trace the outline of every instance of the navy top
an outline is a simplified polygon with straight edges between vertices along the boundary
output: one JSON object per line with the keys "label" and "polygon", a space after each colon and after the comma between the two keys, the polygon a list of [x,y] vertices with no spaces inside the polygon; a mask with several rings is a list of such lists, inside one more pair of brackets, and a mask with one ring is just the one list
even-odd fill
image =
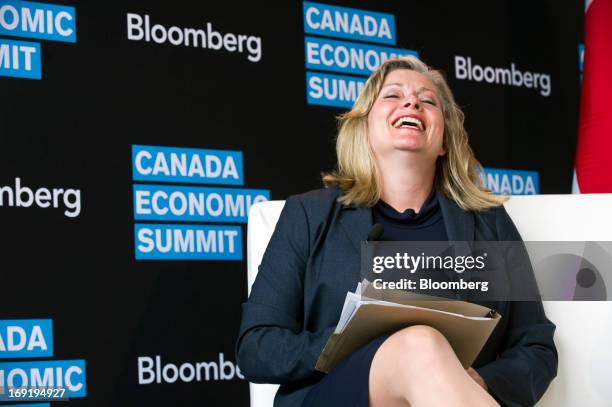
{"label": "navy top", "polygon": [[438,199],[438,195],[437,190],[433,189],[417,214],[414,209],[406,209],[402,214],[381,199],[372,209],[373,222],[381,224],[384,229],[383,234],[379,240],[386,241],[448,241],[447,234]]}
{"label": "navy top", "polygon": [[[381,199],[372,209],[373,222],[381,224],[385,230],[379,241],[410,241],[415,242],[424,241],[449,241],[439,203],[437,190],[433,189],[417,214],[412,208],[400,213]],[[443,298],[457,298],[455,291],[448,289],[433,289],[422,291],[416,289],[411,291],[424,294],[437,296]],[[431,280],[440,282],[453,280],[455,275],[438,270],[429,272],[426,276]],[[425,277],[425,273],[418,273],[415,277]]]}

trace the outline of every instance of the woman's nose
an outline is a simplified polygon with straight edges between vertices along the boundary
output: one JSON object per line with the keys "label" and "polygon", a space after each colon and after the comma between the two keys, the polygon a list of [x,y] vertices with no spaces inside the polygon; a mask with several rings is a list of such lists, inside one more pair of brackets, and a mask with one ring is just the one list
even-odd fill
{"label": "woman's nose", "polygon": [[421,106],[419,102],[418,98],[417,98],[413,96],[410,96],[406,98],[404,102],[404,107],[411,107],[411,105],[414,109],[419,110]]}

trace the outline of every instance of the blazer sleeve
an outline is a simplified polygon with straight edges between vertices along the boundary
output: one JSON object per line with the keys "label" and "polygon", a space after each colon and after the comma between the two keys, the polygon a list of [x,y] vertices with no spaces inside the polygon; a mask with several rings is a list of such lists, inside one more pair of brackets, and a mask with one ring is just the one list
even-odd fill
{"label": "blazer sleeve", "polygon": [[[498,359],[477,369],[487,384],[490,391],[501,404],[509,407],[532,406],[540,399],[556,375],[558,358],[557,351],[553,340],[555,325],[546,318],[541,301],[514,301],[509,304],[509,321],[506,339],[503,349]],[[499,241],[522,241],[520,235],[505,209],[502,207],[497,209],[496,220]],[[512,245],[514,250],[520,250],[523,252],[506,256],[508,270],[513,270],[513,261],[519,261],[527,255],[525,248],[521,245]],[[536,284],[530,264],[528,273],[522,273],[520,277],[524,284]]]}
{"label": "blazer sleeve", "polygon": [[248,380],[258,383],[283,383],[307,379],[316,373],[314,366],[329,336],[333,333],[334,327],[316,333],[305,330],[303,325],[304,277],[309,256],[310,244],[308,220],[305,209],[298,198],[290,197],[286,202],[263,258],[249,298],[242,306],[242,317],[236,349],[238,365]]}

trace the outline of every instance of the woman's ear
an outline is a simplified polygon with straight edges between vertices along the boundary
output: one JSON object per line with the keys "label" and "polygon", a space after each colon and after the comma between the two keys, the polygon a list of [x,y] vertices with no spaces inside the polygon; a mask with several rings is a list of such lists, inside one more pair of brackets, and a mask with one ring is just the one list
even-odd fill
{"label": "woman's ear", "polygon": [[445,128],[443,133],[442,140],[442,144],[440,148],[440,150],[438,154],[439,157],[444,156],[447,152],[447,135],[446,128]]}

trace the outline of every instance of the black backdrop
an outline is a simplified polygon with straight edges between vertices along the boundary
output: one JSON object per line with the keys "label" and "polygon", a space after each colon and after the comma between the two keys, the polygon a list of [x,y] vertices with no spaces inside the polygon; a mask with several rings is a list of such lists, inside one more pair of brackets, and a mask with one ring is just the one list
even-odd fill
{"label": "black backdrop", "polygon": [[[320,187],[320,171],[333,168],[335,117],[342,109],[306,104],[303,11],[301,2],[127,2],[115,3],[64,1],[54,2],[76,8],[76,44],[41,40],[42,80],[0,77],[0,186],[15,186],[15,177],[30,188],[73,188],[81,191],[81,212],[70,219],[61,208],[16,207],[7,204],[6,194],[0,210],[1,245],[0,319],[53,319],[54,360],[85,359],[87,396],[71,400],[68,405],[248,405],[248,384],[239,378],[186,383],[138,385],[137,357],[160,355],[164,363],[219,361],[219,354],[234,364],[234,347],[240,316],[240,305],[246,298],[246,261],[135,261],[131,145],[166,146],[242,151],[244,162],[244,187],[270,190],[272,200]],[[464,109],[472,146],[485,167],[538,171],[540,193],[568,193],[571,185],[579,103],[578,45],[582,34],[582,3],[511,0],[495,2],[332,1],[335,5],[394,14],[398,47],[417,51],[426,62],[445,71],[459,103]],[[244,54],[127,40],[126,13],[147,14],[163,26],[204,27],[210,21],[215,30],[262,37],[262,60],[251,63]],[[512,62],[521,70],[550,74],[552,91],[547,98],[534,89],[456,79],[454,56],[470,56],[475,63],[495,67],[509,67]],[[242,226],[244,248],[247,225]],[[0,39],[18,39],[0,33]]]}

